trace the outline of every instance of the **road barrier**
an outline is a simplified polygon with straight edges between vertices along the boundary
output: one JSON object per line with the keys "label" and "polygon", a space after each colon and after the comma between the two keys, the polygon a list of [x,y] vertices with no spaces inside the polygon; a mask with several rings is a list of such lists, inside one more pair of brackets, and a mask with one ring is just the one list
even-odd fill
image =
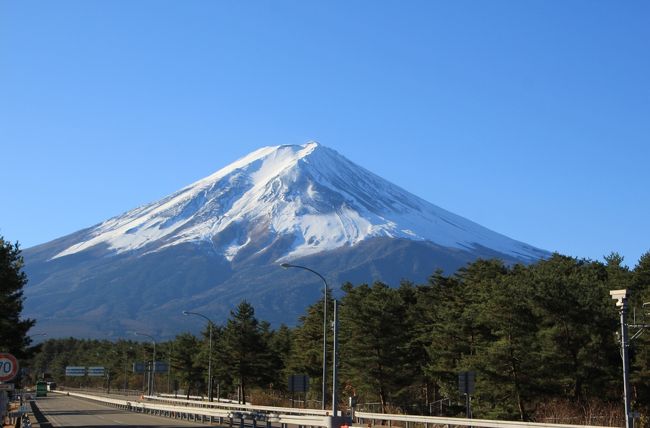
{"label": "road barrier", "polygon": [[[287,414],[275,414],[260,410],[261,406],[235,405],[228,403],[221,403],[228,408],[217,408],[205,405],[209,403],[196,403],[202,406],[188,405],[183,406],[177,405],[155,404],[143,401],[130,401],[103,396],[56,390],[52,392],[83,399],[101,402],[124,410],[192,421],[209,422],[207,423],[217,422],[223,426],[225,419],[231,428],[237,426],[241,428],[251,426],[255,428],[259,427],[261,422],[267,428],[271,428],[273,423],[279,423],[285,428],[287,424],[299,424],[305,426],[332,428],[340,427],[341,423],[335,426],[332,422],[334,418],[320,415],[302,416]],[[155,398],[146,395],[145,399]],[[160,398],[164,400],[174,400],[166,398]]]}
{"label": "road barrier", "polygon": [[276,414],[308,415],[327,416],[331,416],[331,411],[325,410],[280,407],[264,406],[217,401],[211,402],[181,399],[164,396],[144,396],[145,400],[157,401],[186,406],[193,406],[211,408],[215,407],[246,411],[259,412],[264,412]]}
{"label": "road barrier", "polygon": [[325,410],[261,406],[234,403],[198,401],[156,396],[143,396],[144,401],[130,401],[95,395],[61,391],[53,392],[105,403],[126,410],[202,422],[217,422],[222,426],[227,419],[227,424],[232,428],[236,426],[240,428],[250,427],[257,428],[261,426],[272,428],[273,424],[281,424],[282,428],[286,428],[289,424],[301,427],[314,427],[337,428],[347,425],[351,428],[394,427],[414,428],[453,427],[510,428],[612,428],[610,427],[564,424],[556,424],[443,417],[434,417],[361,412],[355,412],[355,426],[344,416],[333,417]]}
{"label": "road barrier", "polygon": [[433,426],[460,427],[464,426],[473,427],[496,428],[612,428],[609,427],[563,424],[534,423],[530,422],[507,421],[443,417],[433,417],[409,415],[401,415],[361,412],[355,412],[355,417],[356,421],[359,425],[370,426],[385,426],[392,427],[396,425],[402,426],[406,428],[413,428],[416,424],[429,428]]}
{"label": "road barrier", "polygon": [[[208,397],[204,396],[196,395],[191,395],[185,398],[186,400],[201,401],[208,401]],[[157,395],[157,396],[165,398],[175,398],[182,397],[186,394],[176,394],[162,393]],[[238,404],[238,401],[221,398],[215,398],[214,400],[221,403],[231,403]],[[249,402],[244,404],[250,404]]]}

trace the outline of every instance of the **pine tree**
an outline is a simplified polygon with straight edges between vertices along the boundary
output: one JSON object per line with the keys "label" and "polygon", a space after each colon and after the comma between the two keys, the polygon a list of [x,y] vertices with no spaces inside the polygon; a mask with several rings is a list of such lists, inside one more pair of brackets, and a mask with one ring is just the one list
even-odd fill
{"label": "pine tree", "polygon": [[540,318],[538,338],[544,352],[542,359],[544,367],[556,382],[548,387],[555,388],[554,395],[583,403],[588,396],[605,398],[615,396],[612,392],[613,367],[618,366],[618,353],[614,338],[617,323],[616,312],[609,295],[608,270],[603,264],[555,254],[550,259],[542,261],[530,267],[534,292],[532,301],[534,305],[533,309]]}
{"label": "pine tree", "polygon": [[363,285],[356,287],[344,286],[343,290],[348,294],[342,299],[340,320],[341,330],[341,374],[360,392],[367,394],[376,393],[381,403],[381,410],[385,413],[388,402],[394,399],[399,400],[410,383],[413,373],[413,365],[409,359],[408,348],[410,337],[406,307],[398,291],[390,288],[385,284],[376,281],[373,286]]}
{"label": "pine tree", "polygon": [[[633,398],[635,407],[639,410],[643,410],[646,415],[650,412],[650,386],[647,380],[650,379],[650,331],[647,331],[642,334],[633,342],[630,349],[631,353],[632,369],[630,378],[633,385]],[[636,313],[637,323],[641,323],[650,324],[650,289],[650,251],[643,254],[640,258],[632,273],[633,293],[637,294],[639,297],[633,300],[637,303]],[[643,303],[648,303],[645,307]]]}
{"label": "pine tree", "polygon": [[271,377],[271,382],[274,389],[287,390],[287,379],[290,374],[287,370],[290,356],[292,352],[292,330],[282,323],[278,330],[267,332],[268,337],[267,341],[269,345],[271,369],[270,373]]}
{"label": "pine tree", "polygon": [[220,343],[221,351],[218,355],[217,359],[224,370],[232,374],[237,381],[240,389],[240,401],[245,402],[246,390],[249,385],[259,385],[267,379],[269,350],[264,335],[264,330],[254,315],[254,308],[248,302],[242,301],[235,311],[231,311],[231,315],[222,333]]}
{"label": "pine tree", "polygon": [[18,244],[11,244],[0,237],[0,309],[0,351],[10,353],[20,359],[28,356],[30,352],[27,348],[32,341],[27,335],[28,330],[35,324],[35,320],[29,319],[21,319],[20,315],[23,309],[23,288],[27,282],[27,278],[23,270],[23,258]]}
{"label": "pine tree", "polygon": [[473,327],[471,318],[466,318],[464,314],[464,306],[471,296],[465,294],[466,288],[459,276],[447,277],[440,270],[430,276],[428,285],[419,288],[418,299],[418,307],[423,315],[425,324],[430,328],[422,327],[420,340],[425,343],[428,357],[428,361],[424,369],[427,376],[433,380],[435,390],[433,400],[456,397],[458,389],[457,376],[463,356],[471,354],[472,350]]}
{"label": "pine tree", "polygon": [[[291,354],[287,361],[286,374],[306,374],[310,380],[310,389],[308,397],[321,401],[323,356],[323,300],[320,299],[306,309],[306,314],[300,317],[298,326],[293,329],[292,336]],[[332,335],[329,331],[327,345],[328,359],[331,363],[331,343]],[[327,304],[329,308],[333,308],[333,301],[328,289]],[[328,316],[327,325],[331,325],[332,311],[328,310]],[[326,367],[328,381],[330,377],[330,367]]]}
{"label": "pine tree", "polygon": [[530,291],[520,274],[526,270],[523,266],[518,265],[511,269],[502,266],[494,265],[500,275],[473,284],[475,294],[478,298],[469,310],[475,311],[480,333],[478,352],[469,360],[472,366],[480,375],[477,381],[481,406],[484,414],[489,417],[508,418],[516,414],[519,420],[530,420],[532,410],[534,406],[534,394],[538,392],[537,381],[539,374],[539,346],[536,339],[538,319],[531,310]]}
{"label": "pine tree", "polygon": [[435,307],[429,304],[420,305],[425,287],[417,287],[407,281],[402,281],[397,291],[405,305],[406,315],[406,322],[409,332],[407,345],[404,351],[411,364],[412,381],[409,387],[409,397],[405,397],[413,403],[421,404],[420,413],[429,415],[430,411],[431,398],[435,393],[434,380],[426,372],[426,367],[429,361],[427,349],[429,342],[432,316],[435,312]]}
{"label": "pine tree", "polygon": [[196,351],[200,345],[199,341],[196,337],[189,333],[185,333],[175,337],[173,344],[172,366],[175,372],[179,377],[182,383],[186,388],[186,395],[188,400],[192,389],[199,390],[199,386],[202,382],[202,364],[198,361],[198,357]]}

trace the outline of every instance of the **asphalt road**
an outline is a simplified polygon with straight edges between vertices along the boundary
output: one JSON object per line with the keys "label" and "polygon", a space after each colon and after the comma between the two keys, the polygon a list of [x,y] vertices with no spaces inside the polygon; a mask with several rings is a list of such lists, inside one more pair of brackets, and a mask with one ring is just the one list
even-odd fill
{"label": "asphalt road", "polygon": [[175,427],[206,427],[210,425],[125,411],[93,402],[59,394],[53,394],[38,398],[34,403],[53,427],[103,427],[107,428],[148,427],[168,428]]}

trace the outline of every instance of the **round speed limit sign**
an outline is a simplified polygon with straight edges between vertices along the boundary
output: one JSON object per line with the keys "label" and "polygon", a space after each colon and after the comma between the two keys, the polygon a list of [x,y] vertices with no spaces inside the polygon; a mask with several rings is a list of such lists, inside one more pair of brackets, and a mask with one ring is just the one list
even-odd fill
{"label": "round speed limit sign", "polygon": [[6,353],[0,353],[0,382],[6,382],[11,380],[15,377],[18,372],[19,367],[18,363],[16,359],[12,354]]}

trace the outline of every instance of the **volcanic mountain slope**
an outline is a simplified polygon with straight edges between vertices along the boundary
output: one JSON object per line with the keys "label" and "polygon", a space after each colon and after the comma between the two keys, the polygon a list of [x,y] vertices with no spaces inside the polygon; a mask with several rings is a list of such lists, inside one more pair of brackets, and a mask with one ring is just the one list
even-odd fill
{"label": "volcanic mountain slope", "polygon": [[196,326],[180,313],[184,309],[210,314],[216,321],[223,320],[241,299],[251,301],[261,319],[294,324],[306,306],[319,298],[321,280],[305,271],[283,271],[278,265],[286,261],[306,265],[325,274],[332,287],[347,281],[358,283],[379,279],[395,285],[403,278],[421,282],[437,268],[451,271],[479,257],[498,257],[510,262],[533,262],[549,253],[499,234],[423,200],[351,162],[333,150],[312,142],[301,146],[265,147],[157,202],[145,205],[86,229],[24,251],[30,283],[26,289],[26,315],[39,319],[39,328],[54,334],[83,336],[122,335],[128,330],[144,329],[160,335],[170,335]]}

